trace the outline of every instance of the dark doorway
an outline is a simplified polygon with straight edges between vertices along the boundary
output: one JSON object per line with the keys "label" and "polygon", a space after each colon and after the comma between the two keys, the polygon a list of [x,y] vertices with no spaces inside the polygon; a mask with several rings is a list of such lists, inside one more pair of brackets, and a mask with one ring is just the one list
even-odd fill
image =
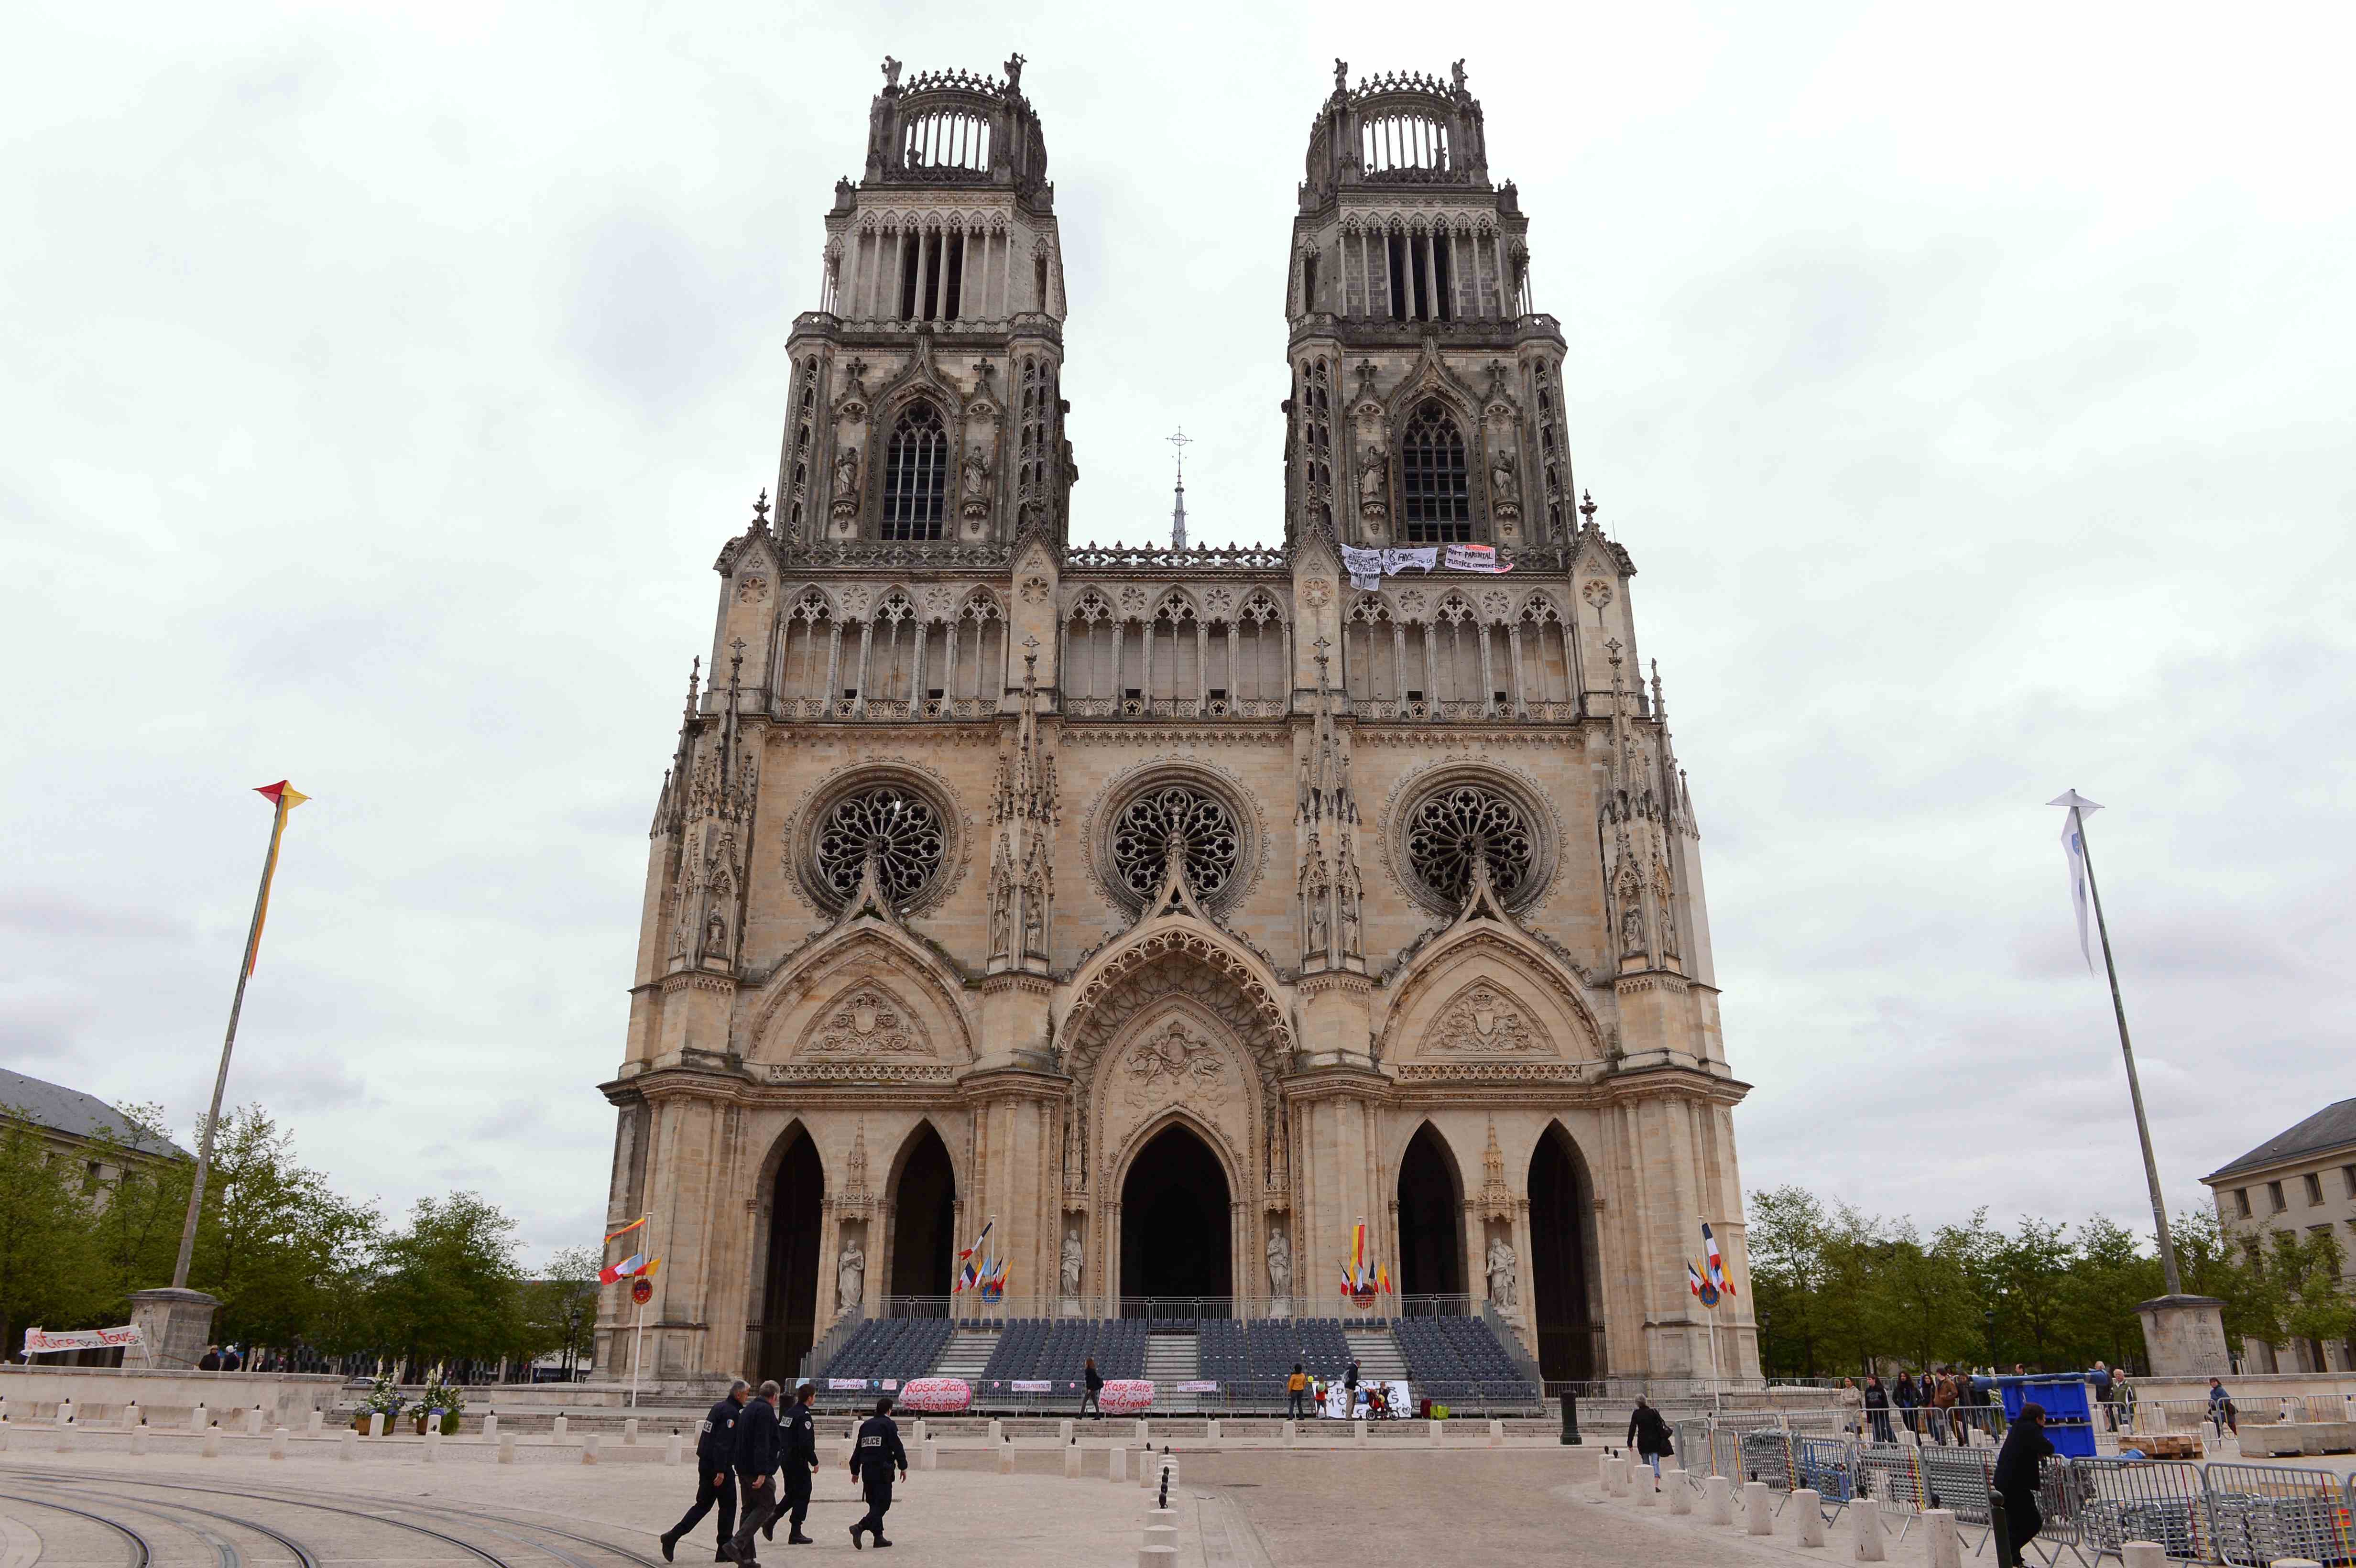
{"label": "dark doorway", "polygon": [[952,1283],[955,1181],[949,1156],[937,1132],[927,1123],[902,1167],[894,1213],[894,1236],[889,1293],[898,1296],[948,1296]]}
{"label": "dark doorway", "polygon": [[1210,1148],[1194,1134],[1174,1124],[1150,1140],[1132,1163],[1121,1191],[1121,1294],[1126,1296],[1229,1296],[1232,1291],[1232,1230],[1229,1191],[1224,1170]]}
{"label": "dark doorway", "polygon": [[772,1195],[765,1317],[760,1376],[788,1383],[798,1371],[800,1360],[814,1342],[819,1271],[819,1232],[824,1180],[820,1161],[808,1133],[797,1126],[776,1170]]}
{"label": "dark doorway", "polygon": [[1459,1188],[1452,1166],[1434,1129],[1426,1122],[1411,1140],[1401,1164],[1398,1189],[1400,1260],[1399,1291],[1405,1295],[1452,1295],[1463,1293],[1463,1250]]}
{"label": "dark doorway", "polygon": [[1591,1321],[1589,1235],[1589,1189],[1577,1151],[1560,1124],[1549,1124],[1533,1156],[1529,1174],[1533,1302],[1541,1373],[1546,1380],[1588,1381],[1600,1375],[1600,1333]]}

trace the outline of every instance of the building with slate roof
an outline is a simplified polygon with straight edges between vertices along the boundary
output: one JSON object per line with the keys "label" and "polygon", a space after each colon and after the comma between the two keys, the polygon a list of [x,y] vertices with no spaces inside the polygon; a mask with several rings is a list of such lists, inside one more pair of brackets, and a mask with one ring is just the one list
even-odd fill
{"label": "building with slate roof", "polygon": [[[2330,1233],[2340,1245],[2351,1286],[2356,1288],[2356,1097],[2331,1104],[2201,1179],[2212,1191],[2224,1232],[2254,1259],[2279,1234]],[[2254,1371],[2356,1371],[2356,1341],[2290,1343],[2279,1349],[2248,1339],[2241,1351],[2244,1367]]]}

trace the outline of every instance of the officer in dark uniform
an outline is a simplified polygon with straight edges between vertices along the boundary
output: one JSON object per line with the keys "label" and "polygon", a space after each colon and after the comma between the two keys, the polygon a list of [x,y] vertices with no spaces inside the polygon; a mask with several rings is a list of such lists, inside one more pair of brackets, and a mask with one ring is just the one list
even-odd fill
{"label": "officer in dark uniform", "polygon": [[665,1561],[673,1561],[675,1545],[717,1504],[720,1513],[714,1562],[727,1562],[737,1510],[737,1496],[733,1471],[738,1415],[750,1392],[750,1384],[742,1379],[734,1381],[727,1395],[712,1406],[701,1423],[696,1448],[700,1484],[694,1504],[659,1541]]}
{"label": "officer in dark uniform", "polygon": [[782,1448],[776,1404],[781,1390],[776,1381],[764,1381],[757,1398],[745,1406],[738,1421],[735,1462],[742,1509],[730,1549],[730,1559],[743,1568],[758,1568],[755,1538],[763,1526],[774,1520],[778,1506],[778,1491],[775,1477]]}
{"label": "officer in dark uniform", "polygon": [[907,1471],[907,1457],[895,1424],[889,1415],[894,1400],[888,1393],[878,1398],[873,1415],[862,1424],[856,1435],[850,1467],[853,1479],[861,1484],[869,1509],[866,1515],[849,1528],[854,1548],[863,1549],[862,1532],[873,1531],[876,1547],[884,1548],[894,1544],[883,1535],[882,1521],[892,1502],[894,1473],[904,1481]]}
{"label": "officer in dark uniform", "polygon": [[[789,1544],[813,1543],[802,1529],[811,1501],[813,1475],[819,1465],[812,1409],[815,1394],[815,1384],[803,1381],[797,1389],[795,1401],[786,1414],[779,1478],[782,1488],[782,1506],[789,1510]],[[774,1540],[774,1515],[766,1532]]]}

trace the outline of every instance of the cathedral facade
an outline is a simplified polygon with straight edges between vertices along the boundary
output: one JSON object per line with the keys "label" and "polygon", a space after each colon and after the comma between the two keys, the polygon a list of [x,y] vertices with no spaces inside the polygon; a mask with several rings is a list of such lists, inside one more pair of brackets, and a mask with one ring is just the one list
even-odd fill
{"label": "cathedral facade", "polygon": [[[1757,1374],[1746,1294],[1707,1315],[1686,1285],[1704,1221],[1747,1278],[1730,1111],[1745,1092],[1725,1059],[1691,800],[1633,625],[1631,559],[1573,490],[1558,320],[1535,309],[1518,192],[1491,178],[1482,110],[1462,73],[1335,81],[1315,116],[1282,278],[1290,378],[1282,544],[1231,549],[1077,545],[1062,375],[1066,296],[1044,132],[1015,56],[1001,77],[884,68],[860,178],[836,185],[815,308],[796,318],[776,499],[720,551],[717,619],[655,813],[624,1064],[602,1090],[619,1113],[608,1215],[664,1257],[641,1328],[648,1376],[787,1375],[844,1316],[939,1309],[961,1250],[987,1225],[1014,1315],[1124,1316],[1152,1297],[1208,1313],[1336,1313],[1355,1225],[1393,1294],[1468,1311],[1485,1297],[1551,1380]],[[609,1299],[598,1333],[600,1371],[626,1376],[638,1317]]]}

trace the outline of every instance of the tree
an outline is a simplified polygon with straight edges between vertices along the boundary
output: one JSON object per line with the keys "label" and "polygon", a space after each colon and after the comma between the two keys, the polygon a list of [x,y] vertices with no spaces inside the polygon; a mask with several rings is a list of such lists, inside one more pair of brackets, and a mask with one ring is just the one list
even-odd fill
{"label": "tree", "polygon": [[503,1360],[527,1341],[512,1219],[476,1193],[459,1191],[443,1200],[420,1199],[405,1229],[385,1239],[378,1249],[371,1294],[380,1345],[407,1360],[413,1372],[433,1365],[472,1360]]}
{"label": "tree", "polygon": [[567,1380],[573,1376],[581,1353],[588,1347],[598,1307],[597,1275],[602,1266],[603,1249],[594,1245],[561,1249],[552,1255],[545,1277],[530,1282],[527,1310],[529,1342],[522,1353],[533,1357],[556,1349],[563,1355]]}
{"label": "tree", "polygon": [[14,1109],[0,1113],[0,1354],[15,1349],[25,1327],[68,1328],[83,1326],[103,1301],[103,1287],[89,1224],[90,1206],[81,1190],[83,1162],[59,1157],[25,1113]]}
{"label": "tree", "polygon": [[1990,1260],[1997,1291],[1994,1306],[2002,1332],[2017,1345],[2026,1347],[2028,1362],[2042,1370],[2060,1370],[2068,1358],[2062,1353],[2071,1303],[2066,1286],[2074,1251],[2065,1224],[2023,1217],[2016,1232],[2000,1239]]}

